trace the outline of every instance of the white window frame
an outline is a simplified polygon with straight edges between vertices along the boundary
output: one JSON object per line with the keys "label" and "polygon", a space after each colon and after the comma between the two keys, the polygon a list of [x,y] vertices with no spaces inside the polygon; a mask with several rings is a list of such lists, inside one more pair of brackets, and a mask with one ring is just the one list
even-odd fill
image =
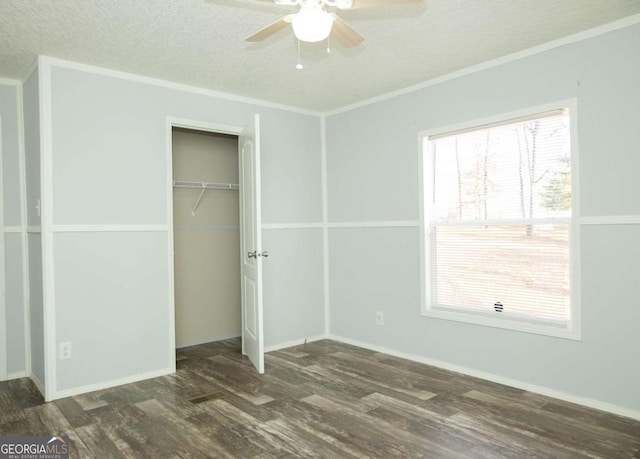
{"label": "white window frame", "polygon": [[[420,237],[421,297],[421,315],[431,318],[442,319],[505,329],[576,340],[581,340],[580,261],[580,226],[578,140],[578,127],[577,99],[569,99],[480,119],[420,132],[418,136],[419,152]],[[458,131],[481,129],[490,125],[505,124],[526,117],[560,109],[568,109],[570,122],[570,139],[572,211],[569,228],[570,322],[560,325],[545,321],[505,315],[497,316],[490,312],[474,311],[463,309],[437,307],[431,304],[431,295],[430,232],[428,217],[425,211],[426,197],[429,191],[425,182],[425,178],[429,172],[427,158],[429,157],[428,142],[429,137],[452,134]]]}

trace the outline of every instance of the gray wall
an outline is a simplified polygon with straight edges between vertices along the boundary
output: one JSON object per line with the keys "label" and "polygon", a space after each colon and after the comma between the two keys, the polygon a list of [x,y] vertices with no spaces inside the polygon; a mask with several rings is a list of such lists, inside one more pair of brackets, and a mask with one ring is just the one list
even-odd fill
{"label": "gray wall", "polygon": [[7,377],[24,374],[26,370],[25,327],[25,302],[23,260],[24,254],[23,233],[21,207],[21,184],[20,156],[18,120],[18,87],[10,87],[0,86],[0,106],[2,111],[3,165],[3,185],[4,225],[20,232],[4,235],[5,249],[5,263],[7,363]]}
{"label": "gray wall", "polygon": [[6,329],[7,377],[22,376],[26,370],[25,339],[24,289],[23,270],[23,235],[19,233],[7,233],[4,238],[5,244],[5,284],[6,314]]}
{"label": "gray wall", "polygon": [[[166,116],[170,116],[220,124],[241,126],[249,124],[256,112],[261,114],[262,127],[263,221],[267,223],[300,223],[321,221],[320,143],[320,121],[318,117],[238,102],[55,66],[52,71],[53,165],[53,216],[55,225],[168,225],[167,194]],[[57,391],[107,382],[168,368],[171,362],[168,352],[168,278],[167,235],[166,231],[70,232],[56,230],[54,239],[56,342],[73,341],[73,359],[57,362]],[[268,230],[264,248],[272,253],[265,265],[265,345],[269,346],[324,333],[321,308],[308,315],[309,304],[316,308],[318,299],[308,300],[303,287],[322,281],[312,277],[298,283],[299,276],[314,276],[321,271],[321,258],[313,260],[311,269],[307,257],[284,259],[290,255],[276,243],[285,237],[293,244],[321,252],[321,237],[306,230]],[[278,288],[293,290],[282,301]],[[286,268],[281,271],[274,269],[281,264]]]}
{"label": "gray wall", "polygon": [[40,218],[37,213],[36,206],[40,198],[40,120],[38,71],[36,70],[27,80],[23,86],[24,133],[25,139],[25,167],[26,183],[27,223],[30,228],[27,235],[28,245],[30,329],[31,372],[41,385],[45,384],[44,339],[44,321],[42,279],[42,240],[40,230]]}
{"label": "gray wall", "polygon": [[[5,233],[2,200],[2,196],[0,193],[0,296],[0,381],[5,379],[7,374],[7,354],[6,323],[6,305],[5,282]],[[0,145],[0,170],[2,167],[2,145]],[[2,118],[0,114],[0,141],[2,136]],[[2,177],[0,177],[0,190],[2,187]]]}
{"label": "gray wall", "polygon": [[[581,215],[590,216],[640,215],[639,180],[640,60],[638,56],[640,29],[637,25],[438,84],[384,101],[327,117],[328,208],[330,222],[419,220],[418,169],[418,132],[570,98],[577,98],[579,155]],[[581,235],[582,341],[574,341],[420,316],[419,228],[409,226],[394,228],[335,228],[330,230],[330,332],[339,336],[454,365],[635,410],[640,410],[640,325],[640,243],[640,225],[583,225]],[[385,327],[375,326],[375,311],[385,312]]]}
{"label": "gray wall", "polygon": [[18,122],[18,86],[0,84],[0,115],[2,119],[2,169],[4,220],[4,226],[21,226],[20,173],[20,156]]}
{"label": "gray wall", "polygon": [[0,326],[2,330],[0,334],[6,334],[6,345],[0,352],[6,359],[6,377],[25,374],[25,341],[23,273],[23,241],[21,216],[21,183],[18,117],[18,85],[0,84],[0,111],[2,144],[0,149],[2,153],[2,189],[1,194],[5,229],[12,231],[4,234],[5,302],[6,306],[5,319]]}

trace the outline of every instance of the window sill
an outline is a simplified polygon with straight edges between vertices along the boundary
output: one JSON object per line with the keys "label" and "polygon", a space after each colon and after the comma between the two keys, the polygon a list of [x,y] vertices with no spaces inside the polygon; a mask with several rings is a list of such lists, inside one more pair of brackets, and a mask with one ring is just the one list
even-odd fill
{"label": "window sill", "polygon": [[512,318],[507,316],[499,317],[494,317],[493,314],[487,314],[473,311],[465,312],[439,308],[423,308],[422,316],[446,320],[468,323],[472,324],[521,332],[543,335],[560,338],[581,341],[581,337],[580,330],[573,324],[573,328],[567,328],[562,326],[533,321],[529,321],[518,318]]}

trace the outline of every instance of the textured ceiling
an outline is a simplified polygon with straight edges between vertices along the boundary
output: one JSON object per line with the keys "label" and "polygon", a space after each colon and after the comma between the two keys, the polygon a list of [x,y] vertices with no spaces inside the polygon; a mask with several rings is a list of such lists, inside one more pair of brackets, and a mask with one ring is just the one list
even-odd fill
{"label": "textured ceiling", "polygon": [[0,0],[0,77],[22,79],[38,54],[80,62],[317,111],[326,111],[399,89],[479,63],[551,41],[640,12],[640,0],[425,0],[420,4],[338,12],[367,40],[357,48],[345,49],[334,43],[330,54],[326,54],[326,43],[301,44],[302,70],[296,70],[297,44],[289,27],[263,42],[251,44],[244,41],[246,36],[296,9],[256,0]]}

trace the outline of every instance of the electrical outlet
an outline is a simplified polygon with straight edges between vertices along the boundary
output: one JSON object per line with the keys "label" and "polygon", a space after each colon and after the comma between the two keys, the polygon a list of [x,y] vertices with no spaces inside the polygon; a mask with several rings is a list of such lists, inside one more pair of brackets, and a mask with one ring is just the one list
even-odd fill
{"label": "electrical outlet", "polygon": [[72,346],[71,342],[64,342],[59,344],[59,358],[60,360],[64,360],[71,359],[72,357]]}
{"label": "electrical outlet", "polygon": [[384,324],[384,317],[383,312],[379,311],[377,312],[376,313],[376,324],[380,326],[383,326]]}

